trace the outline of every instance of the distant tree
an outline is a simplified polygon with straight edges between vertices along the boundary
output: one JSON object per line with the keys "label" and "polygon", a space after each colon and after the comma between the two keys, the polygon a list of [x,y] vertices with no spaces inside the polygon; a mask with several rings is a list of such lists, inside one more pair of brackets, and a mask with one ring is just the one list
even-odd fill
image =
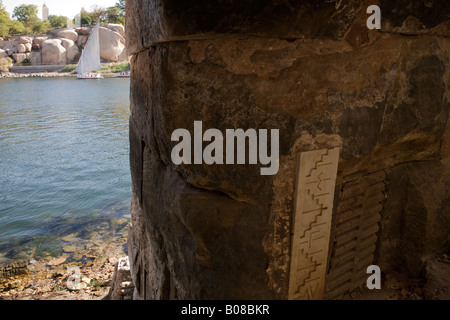
{"label": "distant tree", "polygon": [[91,7],[91,11],[89,14],[89,15],[91,18],[93,23],[97,22],[98,19],[102,19],[105,13],[105,10],[107,10],[103,7],[97,6],[99,5],[95,5]]}
{"label": "distant tree", "polygon": [[90,14],[83,8],[85,7],[82,7],[80,12],[81,16],[87,16]]}
{"label": "distant tree", "polygon": [[123,11],[116,5],[117,6],[110,7],[106,9],[105,16],[105,21],[109,23],[121,24],[124,25],[125,23],[125,16],[124,11]]}
{"label": "distant tree", "polygon": [[0,36],[3,37],[7,37],[14,34],[20,34],[26,32],[26,28],[22,22],[17,20],[12,20],[9,15],[2,3],[2,1],[0,0]]}
{"label": "distant tree", "polygon": [[11,21],[10,17],[2,3],[2,1],[0,0],[0,36],[5,37],[9,35],[9,25]]}
{"label": "distant tree", "polygon": [[11,20],[11,21],[8,26],[8,31],[9,35],[20,34],[24,33],[27,31],[26,28],[22,22],[15,20]]}
{"label": "distant tree", "polygon": [[37,21],[32,27],[32,33],[36,34],[45,32],[49,30],[51,26],[49,22],[50,21]]}
{"label": "distant tree", "polygon": [[90,13],[83,8],[82,8],[80,12],[80,19],[81,25],[91,25],[92,23],[92,19],[90,15],[91,15]]}
{"label": "distant tree", "polygon": [[59,27],[66,28],[67,26],[67,22],[68,18],[64,16],[50,15],[48,17],[48,21],[51,27],[56,28],[54,27]]}
{"label": "distant tree", "polygon": [[120,0],[114,5],[117,7],[124,12],[125,12],[125,0]]}
{"label": "distant tree", "polygon": [[89,16],[81,16],[81,25],[92,25],[92,18]]}
{"label": "distant tree", "polygon": [[37,21],[39,20],[37,16],[38,12],[37,6],[32,4],[28,5],[22,4],[22,5],[15,7],[13,11],[13,17],[17,19],[19,21],[25,24],[38,22]]}
{"label": "distant tree", "polygon": [[119,0],[114,6],[107,8],[104,14],[103,22],[119,24],[125,25],[125,0]]}
{"label": "distant tree", "polygon": [[105,10],[104,8],[97,5],[95,5],[91,7],[91,12],[86,11],[83,7],[80,12],[81,18],[81,24],[84,25],[91,25],[95,23],[98,19],[103,20],[103,17]]}

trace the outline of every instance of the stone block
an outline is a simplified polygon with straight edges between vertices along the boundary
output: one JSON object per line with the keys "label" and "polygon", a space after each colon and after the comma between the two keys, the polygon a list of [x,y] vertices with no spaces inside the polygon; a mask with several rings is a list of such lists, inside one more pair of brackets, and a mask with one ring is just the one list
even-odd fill
{"label": "stone block", "polygon": [[40,65],[42,61],[41,60],[41,53],[39,52],[34,51],[32,52],[31,52],[32,64],[35,65]]}
{"label": "stone block", "polygon": [[22,63],[23,60],[27,57],[25,53],[15,53],[12,55],[16,63]]}
{"label": "stone block", "polygon": [[[127,5],[127,46],[132,57],[130,103],[130,161],[133,193],[132,208],[133,227],[129,236],[131,275],[136,286],[135,295],[143,299],[287,299],[289,295],[290,272],[294,227],[297,154],[308,151],[340,148],[329,245],[321,243],[321,249],[328,250],[324,289],[326,297],[335,298],[365,282],[367,266],[373,263],[386,267],[408,264],[413,275],[423,268],[422,260],[448,246],[446,227],[437,230],[437,225],[447,223],[447,172],[440,161],[449,112],[447,76],[450,71],[448,56],[450,45],[443,28],[448,18],[435,9],[418,10],[424,2],[414,1],[411,6],[388,5],[402,17],[398,22],[390,12],[383,21],[389,32],[367,31],[364,26],[366,18],[364,3],[356,1],[327,2],[316,6],[316,2],[287,3],[230,1],[226,3],[186,2],[171,0],[128,0]],[[170,153],[176,143],[170,139],[174,129],[185,128],[193,135],[193,121],[202,121],[204,129],[279,129],[279,172],[273,176],[261,176],[258,165],[173,164]],[[405,23],[413,13],[425,26],[420,36],[414,35],[416,24]],[[412,36],[402,36],[404,30],[409,30]],[[417,251],[406,257],[401,251],[410,252]]]}

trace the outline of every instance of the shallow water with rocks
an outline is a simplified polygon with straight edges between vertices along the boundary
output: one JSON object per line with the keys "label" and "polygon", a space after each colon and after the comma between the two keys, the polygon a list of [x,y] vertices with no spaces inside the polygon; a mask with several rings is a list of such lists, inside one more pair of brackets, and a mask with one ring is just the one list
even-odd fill
{"label": "shallow water with rocks", "polygon": [[[0,296],[12,297],[19,292],[37,295],[59,289],[62,293],[68,265],[78,265],[81,271],[97,280],[90,284],[86,283],[86,290],[104,288],[101,278],[106,277],[114,265],[111,261],[127,254],[126,241],[130,217],[131,181],[129,170],[128,145],[129,79],[112,78],[94,81],[65,77],[51,78],[0,78],[0,267],[16,261],[26,261],[28,275],[13,275],[0,279]],[[43,284],[44,279],[51,280],[52,284]],[[31,277],[31,284],[27,279]]]}

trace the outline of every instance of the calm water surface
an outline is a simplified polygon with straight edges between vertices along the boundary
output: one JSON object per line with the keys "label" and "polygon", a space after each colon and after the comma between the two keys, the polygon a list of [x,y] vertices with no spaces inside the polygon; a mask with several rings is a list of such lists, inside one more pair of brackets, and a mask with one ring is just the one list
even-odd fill
{"label": "calm water surface", "polygon": [[38,254],[36,247],[48,252],[58,247],[56,237],[87,229],[98,223],[103,223],[112,217],[128,216],[131,193],[128,151],[129,79],[78,80],[74,78],[49,78],[23,79],[0,79],[0,261],[15,258],[25,251],[32,256]]}

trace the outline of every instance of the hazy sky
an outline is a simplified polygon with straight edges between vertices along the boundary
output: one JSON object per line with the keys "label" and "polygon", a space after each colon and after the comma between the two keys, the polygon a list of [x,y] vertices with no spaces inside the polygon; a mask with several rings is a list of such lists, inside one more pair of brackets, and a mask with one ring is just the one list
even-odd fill
{"label": "hazy sky", "polygon": [[18,6],[22,4],[33,4],[37,5],[39,11],[37,16],[42,20],[42,6],[44,2],[49,9],[49,15],[61,15],[66,16],[69,18],[74,18],[75,15],[79,13],[83,6],[87,11],[91,11],[91,7],[97,5],[105,8],[113,6],[119,1],[117,0],[2,0],[2,2],[12,19],[12,14],[14,7]]}

